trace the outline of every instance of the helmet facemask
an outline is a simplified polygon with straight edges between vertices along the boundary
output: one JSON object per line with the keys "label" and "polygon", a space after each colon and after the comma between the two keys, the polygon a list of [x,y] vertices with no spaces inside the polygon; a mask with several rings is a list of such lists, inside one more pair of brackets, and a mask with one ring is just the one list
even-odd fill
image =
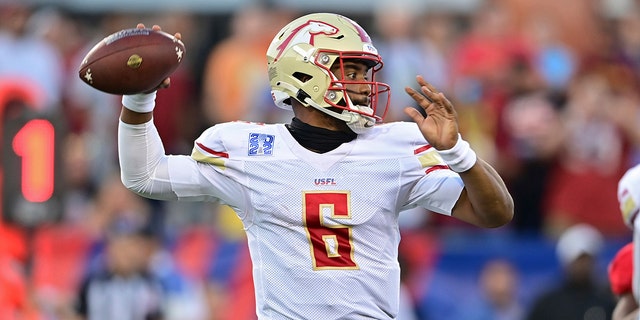
{"label": "helmet facemask", "polygon": [[[332,54],[337,56],[333,63],[333,67],[328,70],[332,79],[323,101],[332,107],[322,109],[334,112],[328,114],[346,122],[349,127],[356,133],[362,133],[376,123],[382,122],[388,109],[390,90],[387,84],[375,82],[375,74],[381,69],[383,64],[378,55],[366,54],[359,52],[334,52],[320,49],[316,63],[322,68],[327,68],[319,61],[328,59],[324,58]],[[354,69],[363,68],[353,66],[358,64],[366,66],[366,75],[359,79],[354,76]],[[367,86],[368,90],[361,92],[355,92],[354,86],[363,86]]]}

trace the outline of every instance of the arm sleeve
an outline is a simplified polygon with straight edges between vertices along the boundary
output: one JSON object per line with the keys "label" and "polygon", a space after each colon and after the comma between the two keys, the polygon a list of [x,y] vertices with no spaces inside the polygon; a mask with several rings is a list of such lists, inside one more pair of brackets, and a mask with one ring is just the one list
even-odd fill
{"label": "arm sleeve", "polygon": [[237,196],[240,191],[234,183],[228,178],[215,172],[209,165],[199,163],[187,155],[166,155],[161,139],[152,121],[143,124],[133,125],[120,121],[118,131],[118,149],[122,183],[130,190],[144,197],[163,200],[215,201],[221,198],[225,199],[232,198],[229,194]]}
{"label": "arm sleeve", "polygon": [[419,206],[434,212],[450,216],[453,208],[459,197],[464,187],[462,180],[457,173],[447,169],[437,169],[420,179],[412,189],[409,196],[408,203],[403,206],[403,210],[414,207]]}
{"label": "arm sleeve", "polygon": [[118,131],[118,149],[119,161],[121,169],[121,179],[124,185],[129,189],[144,196],[154,195],[160,199],[175,199],[176,197],[172,193],[169,181],[168,173],[165,168],[167,160],[164,153],[164,149],[158,133],[152,121],[138,125],[131,125],[120,121]]}

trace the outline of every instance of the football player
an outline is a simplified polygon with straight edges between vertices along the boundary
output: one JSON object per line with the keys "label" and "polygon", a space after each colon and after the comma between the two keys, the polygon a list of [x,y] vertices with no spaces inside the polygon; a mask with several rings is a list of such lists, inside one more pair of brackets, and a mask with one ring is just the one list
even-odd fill
{"label": "football player", "polygon": [[640,165],[636,165],[625,172],[619,183],[617,193],[623,220],[627,226],[633,230],[633,241],[622,248],[616,255],[609,266],[609,277],[613,293],[617,295],[619,299],[615,310],[613,319],[638,319],[638,309],[640,293],[640,221],[637,217],[640,207]]}
{"label": "football player", "polygon": [[251,255],[258,317],[264,319],[395,319],[398,313],[400,280],[398,257],[399,232],[398,217],[400,212],[417,206],[485,228],[501,227],[513,218],[513,201],[502,179],[488,163],[480,159],[459,133],[456,111],[450,101],[420,76],[416,77],[421,91],[404,88],[423,110],[426,116],[413,107],[404,110],[415,122],[382,123],[388,104],[389,87],[375,78],[383,63],[368,34],[354,21],[338,14],[314,13],[295,19],[276,34],[267,51],[267,64],[273,100],[278,107],[293,110],[293,120],[286,124],[263,124],[240,122],[220,123],[206,130],[195,142],[191,155],[166,155],[152,120],[156,92],[123,96],[119,130],[119,153],[123,183],[131,190],[145,197],[164,200],[217,201],[233,208],[244,225]]}

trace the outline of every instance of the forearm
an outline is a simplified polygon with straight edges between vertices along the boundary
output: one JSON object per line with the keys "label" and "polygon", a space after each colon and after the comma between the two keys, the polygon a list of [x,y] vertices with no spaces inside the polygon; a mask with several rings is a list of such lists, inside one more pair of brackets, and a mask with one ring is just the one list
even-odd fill
{"label": "forearm", "polygon": [[481,159],[477,159],[476,164],[466,171],[459,173],[465,185],[465,191],[464,195],[468,201],[461,203],[459,208],[454,208],[454,216],[471,223],[483,227],[499,227],[509,222],[513,217],[514,206],[513,200],[506,187],[502,179],[492,166]]}
{"label": "forearm", "polygon": [[161,194],[165,193],[170,194],[170,184],[158,191],[154,190],[153,185],[154,176],[161,171],[157,169],[163,160],[166,166],[165,152],[161,139],[152,121],[152,112],[155,106],[156,91],[146,94],[126,95],[122,97],[122,107],[118,131],[118,152],[121,171],[121,178],[124,185],[129,189],[143,196],[150,196],[157,192]]}
{"label": "forearm", "polygon": [[121,121],[127,124],[140,124],[148,122],[152,120],[152,112],[142,113],[135,112],[123,107],[121,111],[120,118]]}
{"label": "forearm", "polygon": [[513,201],[502,179],[492,166],[478,158],[467,142],[458,134],[458,140],[452,149],[438,151],[439,154],[452,171],[458,172],[463,181],[465,187],[453,209],[452,215],[459,219],[477,226],[489,228],[499,227],[512,220],[514,207]]}
{"label": "forearm", "polygon": [[118,151],[122,182],[130,190],[143,196],[158,199],[164,199],[168,200],[178,198],[172,190],[168,170],[168,159],[166,155],[159,135],[151,120],[141,124],[133,124],[125,123],[124,120],[119,122],[118,133]]}

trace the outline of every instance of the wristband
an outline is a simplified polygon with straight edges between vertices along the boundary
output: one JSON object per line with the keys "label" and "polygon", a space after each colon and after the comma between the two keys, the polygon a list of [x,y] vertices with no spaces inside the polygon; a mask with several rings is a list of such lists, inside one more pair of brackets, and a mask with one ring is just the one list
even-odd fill
{"label": "wristband", "polygon": [[135,112],[141,113],[145,113],[152,112],[155,106],[156,91],[149,93],[145,93],[129,95],[122,95],[122,105],[128,109]]}
{"label": "wristband", "polygon": [[458,133],[458,139],[456,143],[452,148],[447,150],[437,151],[446,164],[447,164],[452,171],[460,173],[468,170],[476,163],[477,157],[476,153],[472,150],[468,142],[462,139],[461,135]]}

